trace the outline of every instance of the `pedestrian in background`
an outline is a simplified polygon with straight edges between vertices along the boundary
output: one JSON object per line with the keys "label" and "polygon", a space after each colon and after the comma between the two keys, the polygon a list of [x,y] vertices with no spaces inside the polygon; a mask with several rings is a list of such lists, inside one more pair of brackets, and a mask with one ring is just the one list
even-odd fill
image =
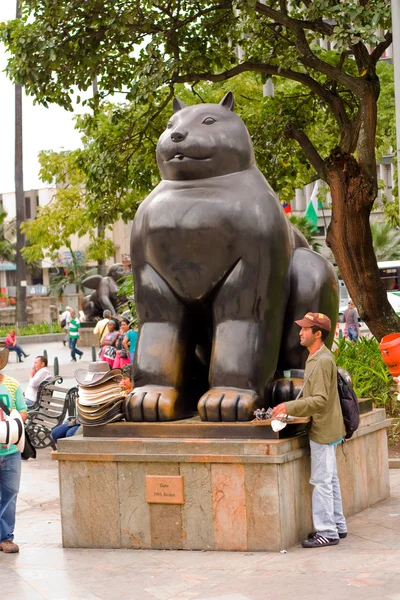
{"label": "pedestrian in background", "polygon": [[23,362],[22,357],[24,356],[25,358],[29,356],[29,354],[26,354],[20,345],[17,344],[17,339],[15,330],[11,329],[13,330],[10,330],[5,340],[6,347],[7,347],[9,351],[15,351],[17,354],[18,358],[18,362]]}
{"label": "pedestrian in background", "polygon": [[[17,496],[19,491],[21,471],[21,455],[16,445],[0,445],[0,550],[6,553],[15,553],[19,552],[19,547],[14,542],[14,532],[16,516],[16,510]],[[9,410],[16,409],[20,414],[23,421],[27,419],[27,409],[21,388],[18,382],[13,378],[0,372],[0,399]],[[8,361],[8,350],[5,348],[0,351],[0,371],[4,368]],[[0,407],[0,422],[5,420],[3,411]]]}
{"label": "pedestrian in background", "polygon": [[361,333],[359,325],[359,319],[358,312],[352,300],[348,301],[348,309],[346,312],[346,322],[345,331],[347,331],[348,339],[353,342],[357,342],[360,336],[361,338]]}
{"label": "pedestrian in background", "polygon": [[83,352],[76,347],[78,342],[80,338],[79,330],[81,326],[79,319],[77,318],[74,310],[70,310],[71,319],[69,325],[69,335],[71,343],[71,361],[76,363],[76,356],[78,355],[80,360],[83,354]]}
{"label": "pedestrian in background", "polygon": [[63,346],[69,345],[67,346],[70,347],[69,332],[69,325],[71,318],[70,312],[72,309],[68,306],[67,305],[65,309],[60,316],[60,324],[62,329],[64,329],[65,337],[64,335]]}
{"label": "pedestrian in background", "polygon": [[138,337],[138,333],[135,325],[132,325],[131,328],[126,334],[123,343],[124,348],[129,352],[130,359],[130,363],[133,364],[135,351]]}
{"label": "pedestrian in background", "polygon": [[113,365],[116,356],[116,345],[117,339],[119,335],[118,326],[116,320],[110,319],[107,325],[107,332],[101,342],[101,349],[100,360],[108,363],[112,369]]}
{"label": "pedestrian in background", "polygon": [[26,404],[28,408],[32,406],[36,403],[38,391],[39,387],[42,382],[51,378],[51,373],[47,367],[48,363],[47,356],[40,355],[35,358],[32,368],[30,372],[30,377],[27,388],[24,395]]}
{"label": "pedestrian in background", "polygon": [[118,337],[116,343],[116,356],[114,362],[112,366],[113,369],[118,368],[122,368],[127,365],[130,365],[130,361],[129,352],[123,345],[123,343],[125,336],[129,329],[129,323],[127,319],[123,319],[120,323],[120,328]]}
{"label": "pedestrian in background", "polygon": [[101,343],[103,340],[108,330],[107,327],[108,323],[111,318],[112,314],[110,310],[107,309],[103,311],[103,319],[97,322],[96,326],[94,327],[93,332],[94,334],[99,336],[99,347],[101,347]]}

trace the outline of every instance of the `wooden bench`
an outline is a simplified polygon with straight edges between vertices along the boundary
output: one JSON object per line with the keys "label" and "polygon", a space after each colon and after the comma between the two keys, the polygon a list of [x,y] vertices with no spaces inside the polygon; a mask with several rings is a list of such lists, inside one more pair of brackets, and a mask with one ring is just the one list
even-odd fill
{"label": "wooden bench", "polygon": [[51,437],[51,432],[54,427],[63,423],[67,414],[71,417],[75,416],[76,412],[76,401],[78,394],[78,387],[69,388],[61,387],[63,380],[59,375],[41,383],[39,387],[36,401],[34,405],[28,409],[28,418],[26,422],[26,429],[34,447],[40,449],[50,446],[54,449],[57,447]]}

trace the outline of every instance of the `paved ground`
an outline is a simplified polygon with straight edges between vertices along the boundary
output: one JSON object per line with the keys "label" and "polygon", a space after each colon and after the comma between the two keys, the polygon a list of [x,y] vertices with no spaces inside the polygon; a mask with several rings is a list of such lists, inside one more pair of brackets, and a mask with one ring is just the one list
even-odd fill
{"label": "paved ground", "polygon": [[[61,544],[57,464],[50,460],[49,450],[39,451],[38,460],[24,463],[18,506],[16,540],[22,549],[19,555],[0,554],[1,575],[0,596],[12,600],[92,600],[96,599],[113,600],[317,600],[371,600],[400,600],[400,470],[391,470],[392,497],[348,520],[349,536],[337,546],[317,550],[291,549],[286,553],[253,553],[99,550],[63,550]],[[6,370],[23,383],[27,382],[29,369],[35,356],[43,351],[42,347],[29,346],[30,356],[23,365],[15,364],[13,357]],[[49,344],[47,350],[51,361],[56,354],[65,364],[59,370],[72,383],[75,364],[69,364],[68,351],[59,344]],[[86,349],[84,358],[90,359],[90,349]]]}
{"label": "paved ground", "polygon": [[50,460],[49,451],[40,451],[38,460],[24,463],[21,491],[19,495],[16,538],[22,550],[19,555],[0,555],[1,575],[0,597],[21,600],[81,600],[103,599],[108,600],[290,600],[300,599],[321,600],[353,599],[400,600],[400,470],[391,470],[392,498],[348,520],[350,535],[337,546],[315,550],[305,550],[298,546],[287,553],[250,553],[108,550],[62,550],[58,493],[57,464]]}
{"label": "paved ground", "polygon": [[42,344],[24,344],[22,336],[18,341],[25,351],[30,356],[21,363],[16,363],[16,355],[14,352],[10,353],[9,363],[3,371],[16,379],[21,383],[23,391],[27,386],[29,378],[29,372],[32,367],[35,357],[42,354],[46,349],[49,362],[49,369],[53,375],[53,370],[54,358],[57,357],[59,362],[59,374],[63,376],[66,387],[71,387],[76,384],[73,374],[76,369],[87,365],[92,359],[92,352],[91,348],[78,346],[78,348],[84,352],[82,359],[76,362],[71,362],[70,351],[68,347],[64,347],[62,342],[51,342],[46,345]]}

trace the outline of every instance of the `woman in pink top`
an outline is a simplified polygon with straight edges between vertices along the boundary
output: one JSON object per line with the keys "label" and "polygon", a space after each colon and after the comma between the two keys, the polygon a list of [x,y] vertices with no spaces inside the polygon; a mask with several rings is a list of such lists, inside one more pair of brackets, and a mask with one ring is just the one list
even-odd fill
{"label": "woman in pink top", "polygon": [[16,351],[18,358],[18,362],[23,362],[22,357],[23,355],[25,358],[29,356],[29,354],[27,354],[23,351],[22,347],[17,344],[17,341],[16,334],[15,330],[10,330],[5,340],[6,347],[11,351]]}
{"label": "woman in pink top", "polygon": [[126,365],[130,365],[130,359],[126,350],[123,346],[123,341],[125,336],[129,329],[129,324],[127,320],[123,319],[120,324],[120,329],[116,344],[116,357],[112,366],[112,368],[122,368]]}
{"label": "woman in pink top", "polygon": [[115,321],[111,319],[107,326],[108,330],[100,344],[101,348],[100,360],[108,362],[112,369],[116,354],[116,350],[115,346],[119,334],[116,328],[117,326]]}

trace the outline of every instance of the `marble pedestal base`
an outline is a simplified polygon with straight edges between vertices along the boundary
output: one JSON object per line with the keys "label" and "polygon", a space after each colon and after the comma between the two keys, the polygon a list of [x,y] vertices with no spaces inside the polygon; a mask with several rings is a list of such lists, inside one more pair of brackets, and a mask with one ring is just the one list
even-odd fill
{"label": "marble pedestal base", "polygon": [[[267,440],[190,439],[74,438],[59,441],[59,450],[52,455],[59,463],[63,547],[100,548],[134,548],[249,551],[276,551],[289,548],[305,537],[312,528],[309,445],[307,434],[302,434],[295,438]],[[351,440],[337,450],[338,464],[345,515],[350,516],[389,496],[389,473],[386,428],[388,424],[384,409],[376,409],[361,416],[360,428]],[[146,475],[183,476],[184,504],[149,504],[146,500]]]}

